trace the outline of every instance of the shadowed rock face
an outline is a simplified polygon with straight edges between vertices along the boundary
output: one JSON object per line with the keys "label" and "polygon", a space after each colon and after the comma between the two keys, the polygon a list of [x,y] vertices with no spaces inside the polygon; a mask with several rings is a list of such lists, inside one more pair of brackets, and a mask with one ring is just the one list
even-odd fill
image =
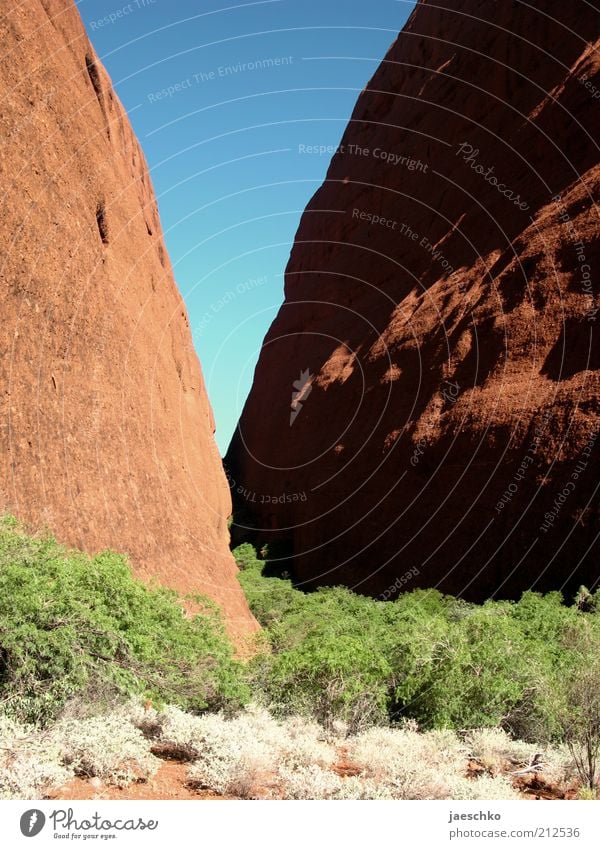
{"label": "shadowed rock face", "polygon": [[237,584],[235,564],[228,551],[229,491],[213,439],[214,425],[184,307],[166,254],[155,200],[144,157],[106,73],[91,46],[71,0],[28,0],[2,4],[0,72],[2,152],[0,156],[0,288],[2,303],[0,386],[2,408],[0,510],[11,511],[35,528],[48,527],[62,540],[91,551],[106,547],[130,553],[136,572],[184,592],[202,592],[222,605],[231,633],[238,637],[256,627]]}
{"label": "shadowed rock face", "polygon": [[265,340],[251,392],[227,457],[241,538],[246,524],[258,540],[279,539],[291,546],[295,575],[307,585],[344,584],[363,592],[393,597],[400,588],[434,587],[475,600],[516,595],[526,588],[574,590],[582,581],[593,586],[599,575],[597,536],[600,529],[598,495],[600,359],[597,277],[600,269],[598,209],[598,98],[600,90],[597,11],[585,2],[482,3],[475,0],[420,3],[358,101],[326,179],[303,214],[286,273],[285,300]]}

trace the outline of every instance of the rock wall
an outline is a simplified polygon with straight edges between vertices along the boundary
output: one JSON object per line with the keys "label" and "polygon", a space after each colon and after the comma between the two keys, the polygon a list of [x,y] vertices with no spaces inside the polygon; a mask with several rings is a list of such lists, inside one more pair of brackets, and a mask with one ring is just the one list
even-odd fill
{"label": "rock wall", "polygon": [[238,638],[256,627],[236,580],[236,566],[228,550],[230,495],[213,437],[214,424],[198,360],[193,348],[186,310],[176,286],[162,236],[157,207],[143,154],[105,71],[89,42],[72,0],[27,0],[0,4],[0,126],[4,145],[0,157],[0,286],[3,319],[0,328],[1,469],[0,510],[11,511],[34,528],[48,527],[62,540],[90,551],[108,547],[129,553],[137,574],[186,592],[203,592],[222,605],[231,633]]}
{"label": "rock wall", "polygon": [[236,503],[237,533],[289,546],[295,576],[307,586],[342,583],[363,592],[392,597],[402,588],[434,587],[475,600],[518,595],[524,588],[573,590],[598,582],[600,395],[598,165],[599,15],[585,0],[490,3],[477,0],[421,0],[361,96],[323,183],[303,214],[286,272],[285,301],[265,339],[251,392],[226,459]]}

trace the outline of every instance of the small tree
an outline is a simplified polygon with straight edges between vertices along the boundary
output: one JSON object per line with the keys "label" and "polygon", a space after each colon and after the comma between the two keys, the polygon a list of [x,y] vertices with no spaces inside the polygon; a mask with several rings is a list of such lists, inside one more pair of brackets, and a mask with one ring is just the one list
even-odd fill
{"label": "small tree", "polygon": [[565,739],[575,763],[579,775],[584,785],[593,790],[596,786],[600,776],[600,662],[596,661],[592,666],[577,669],[567,684],[566,689],[567,712],[561,722]]}
{"label": "small tree", "polygon": [[556,692],[561,692],[556,717],[563,738],[568,747],[583,785],[593,791],[597,788],[600,777],[600,635],[595,627],[585,627],[570,633],[567,641],[571,654],[571,662],[561,675],[561,680],[557,682]]}

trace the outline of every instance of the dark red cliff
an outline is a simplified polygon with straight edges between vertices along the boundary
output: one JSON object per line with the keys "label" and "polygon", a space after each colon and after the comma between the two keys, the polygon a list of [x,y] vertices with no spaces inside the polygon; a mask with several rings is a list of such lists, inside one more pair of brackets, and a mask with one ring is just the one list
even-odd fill
{"label": "dark red cliff", "polygon": [[265,339],[251,392],[227,457],[236,507],[238,537],[248,534],[260,542],[277,539],[290,548],[295,577],[306,585],[345,584],[365,593],[394,595],[399,588],[434,587],[473,599],[513,596],[528,588],[573,590],[598,580],[600,409],[598,150],[600,79],[599,12],[586,2],[483,3],[478,0],[421,1],[358,101],[325,180],[303,214],[286,272],[285,301]]}

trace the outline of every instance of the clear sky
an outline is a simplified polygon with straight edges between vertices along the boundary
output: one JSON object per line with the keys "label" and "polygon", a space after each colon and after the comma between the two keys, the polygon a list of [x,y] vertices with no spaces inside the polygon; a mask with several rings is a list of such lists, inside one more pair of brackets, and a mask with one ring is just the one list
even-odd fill
{"label": "clear sky", "polygon": [[[266,0],[236,4],[233,0],[80,0],[78,6],[93,44],[107,68],[145,152],[158,199],[164,233],[177,280],[188,307],[194,342],[199,355],[217,424],[217,441],[224,454],[249,390],[262,340],[283,298],[283,274],[303,208],[322,181],[331,158],[327,148],[338,143],[357,98],[414,7],[412,0]],[[306,152],[310,146],[327,152]]]}

